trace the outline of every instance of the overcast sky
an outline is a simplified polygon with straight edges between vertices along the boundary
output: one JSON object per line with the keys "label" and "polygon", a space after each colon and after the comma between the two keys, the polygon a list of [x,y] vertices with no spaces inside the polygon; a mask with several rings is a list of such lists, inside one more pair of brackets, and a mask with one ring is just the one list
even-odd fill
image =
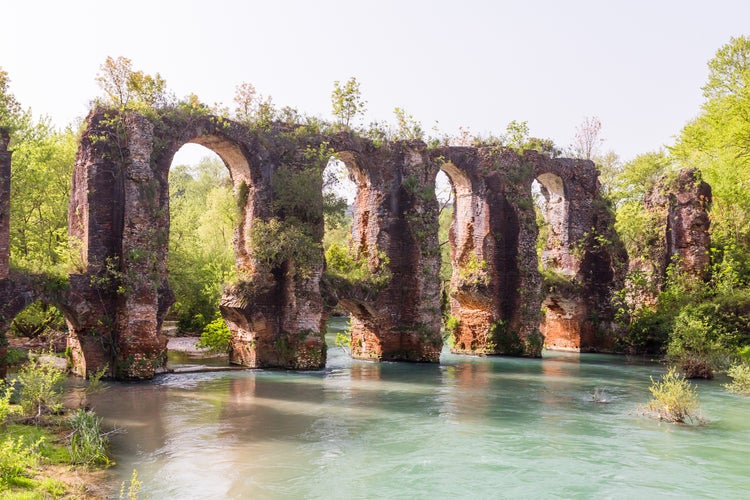
{"label": "overcast sky", "polygon": [[291,105],[309,114],[330,117],[332,82],[356,76],[369,109],[365,120],[393,120],[393,107],[403,107],[430,130],[437,121],[442,132],[456,133],[460,125],[476,133],[502,132],[510,120],[528,121],[532,135],[551,138],[560,146],[570,145],[577,125],[587,116],[600,117],[606,146],[626,160],[672,142],[684,124],[699,112],[709,59],[733,36],[750,35],[750,1],[569,1],[388,1],[325,0],[281,1],[180,0],[61,1],[7,0],[0,8],[0,66],[10,74],[12,91],[21,103],[61,127],[85,116],[90,100],[99,93],[94,77],[107,56],[132,58],[134,68],[162,75],[179,98],[194,92],[203,102],[231,104],[236,85],[251,81],[260,93],[272,96],[277,105]]}

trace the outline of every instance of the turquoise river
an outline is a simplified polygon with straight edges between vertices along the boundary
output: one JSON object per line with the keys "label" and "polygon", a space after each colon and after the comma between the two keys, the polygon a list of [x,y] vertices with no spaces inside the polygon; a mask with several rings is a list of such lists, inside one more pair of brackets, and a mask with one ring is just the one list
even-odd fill
{"label": "turquoise river", "polygon": [[[109,427],[123,428],[112,439],[117,487],[136,469],[143,484],[143,498],[263,498],[357,499],[362,498],[750,498],[750,399],[725,393],[719,380],[698,383],[703,426],[673,425],[644,416],[638,408],[649,400],[650,377],[657,377],[665,370],[660,365],[614,356],[544,352],[544,359],[480,358],[443,354],[440,365],[354,362],[341,349],[331,346],[325,371],[297,372],[256,370],[164,375],[148,383],[114,384],[90,401]],[[329,334],[329,343],[346,320],[333,319]]]}

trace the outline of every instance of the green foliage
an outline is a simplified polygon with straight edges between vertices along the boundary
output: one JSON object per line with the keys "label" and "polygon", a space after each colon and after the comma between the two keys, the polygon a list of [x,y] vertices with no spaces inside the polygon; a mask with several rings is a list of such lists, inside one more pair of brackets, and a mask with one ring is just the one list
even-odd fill
{"label": "green foliage", "polygon": [[667,349],[667,356],[670,361],[678,365],[688,378],[713,378],[714,371],[718,368],[727,355],[726,349],[712,330],[709,320],[701,315],[699,311],[691,307],[686,307],[676,316]]}
{"label": "green foliage", "polygon": [[460,325],[460,319],[454,316],[450,315],[445,321],[445,329],[451,336],[455,336],[458,332]]}
{"label": "green foliage", "polygon": [[218,314],[218,305],[224,284],[234,277],[234,252],[232,246],[233,233],[239,219],[230,179],[225,165],[217,159],[205,158],[195,167],[175,166],[170,174],[170,249],[168,260],[170,275],[170,285],[175,292],[176,302],[172,310],[176,315],[181,329],[185,331],[199,331]]}
{"label": "green foliage", "polygon": [[351,345],[351,341],[352,321],[350,317],[346,328],[342,331],[338,331],[334,341],[334,345],[341,348],[345,352],[348,354],[350,353]]}
{"label": "green foliage", "polygon": [[199,341],[196,347],[203,348],[207,348],[213,352],[227,352],[230,344],[231,337],[231,333],[222,317],[218,317],[204,327]]}
{"label": "green foliage", "polygon": [[341,278],[352,284],[380,290],[386,286],[390,282],[391,276],[389,269],[388,271],[389,260],[384,254],[379,254],[379,264],[375,269],[371,269],[365,254],[357,257],[348,249],[339,243],[333,242],[325,253],[326,265],[326,272],[330,275]]}
{"label": "green foliage", "polygon": [[11,266],[36,273],[45,272],[65,275],[72,267],[74,245],[70,244],[68,237],[68,204],[70,195],[72,174],[77,146],[76,136],[71,129],[61,132],[56,132],[45,118],[34,124],[28,121],[18,128],[13,141],[11,192]]}
{"label": "green foliage", "polygon": [[713,194],[712,217],[712,242],[721,247],[737,241],[746,249],[750,240],[750,189],[745,181],[750,175],[750,122],[748,115],[750,108],[750,38],[742,36],[730,39],[729,43],[720,48],[709,64],[709,80],[703,88],[705,99],[700,115],[683,129],[672,151],[673,157],[686,165],[699,168],[705,181],[711,185]]}
{"label": "green foliage", "polygon": [[82,409],[78,409],[69,419],[69,424],[71,431],[69,449],[71,457],[71,463],[90,466],[99,465],[109,465],[111,462],[108,456],[107,451],[109,443],[107,436],[103,433],[101,428],[102,418],[97,416],[94,412]]}
{"label": "green foliage", "polygon": [[698,399],[696,386],[692,385],[673,367],[668,372],[662,376],[660,381],[655,381],[651,376],[651,385],[649,389],[652,395],[652,399],[648,404],[646,411],[662,420],[679,423],[691,422],[700,422],[698,415]]}
{"label": "green foliage", "polygon": [[11,401],[14,392],[13,387],[15,383],[15,379],[8,382],[4,380],[0,380],[0,429],[4,428],[12,412]]}
{"label": "green foliage", "polygon": [[27,307],[16,316],[11,324],[9,331],[10,335],[18,337],[26,337],[33,338],[51,331],[63,331],[66,327],[65,320],[58,309],[48,305],[37,302]]}
{"label": "green foliage", "polygon": [[746,363],[735,363],[728,369],[727,374],[732,380],[730,384],[724,384],[724,387],[730,392],[742,395],[750,395],[750,364]]}
{"label": "green foliage", "polygon": [[125,487],[125,482],[122,482],[119,496],[120,500],[138,500],[138,498],[142,488],[142,482],[138,478],[138,474],[136,469],[134,469],[126,492]]}
{"label": "green foliage", "polygon": [[396,129],[393,138],[397,140],[420,140],[424,139],[424,132],[421,125],[411,114],[407,114],[403,108],[395,107],[394,112],[396,119]]}
{"label": "green foliage", "polygon": [[10,79],[8,74],[0,66],[0,128],[4,128],[12,133],[17,126],[22,114],[21,106],[9,89]]}
{"label": "green foliage", "polygon": [[20,365],[28,360],[28,355],[26,351],[22,349],[14,348],[8,348],[6,357],[5,361],[8,366],[15,366]]}
{"label": "green foliage", "polygon": [[337,119],[340,124],[347,128],[349,127],[352,119],[365,113],[367,103],[362,99],[359,82],[353,76],[343,84],[338,81],[334,81],[334,88],[331,94],[331,98],[333,114]]}
{"label": "green foliage", "polygon": [[4,435],[0,440],[0,492],[7,490],[11,487],[19,483],[24,478],[29,476],[37,465],[39,461],[39,454],[38,450],[43,441],[29,442],[22,437],[15,437],[8,435]]}
{"label": "green foliage", "polygon": [[438,239],[440,247],[441,257],[440,279],[443,284],[443,288],[447,288],[447,285],[450,281],[452,274],[452,265],[450,255],[449,231],[453,216],[454,208],[452,204],[444,207],[439,214],[438,223]]}
{"label": "green foliage", "polygon": [[542,286],[543,294],[556,294],[564,296],[575,296],[582,291],[582,285],[578,282],[574,276],[568,276],[556,271],[552,269],[544,269],[540,270],[542,277]]}
{"label": "green foliage", "polygon": [[37,420],[43,415],[49,413],[58,413],[62,408],[62,385],[66,377],[65,373],[50,362],[40,357],[36,357],[23,366],[17,375],[20,386],[20,403],[24,414]]}
{"label": "green foliage", "polygon": [[294,262],[294,273],[302,277],[308,276],[316,262],[319,262],[322,250],[319,241],[313,235],[309,234],[308,229],[303,225],[297,224],[292,221],[281,220],[274,217],[267,221],[257,220],[253,226],[251,244],[253,255],[258,262],[269,269],[280,268],[282,264]]}
{"label": "green foliage", "polygon": [[132,69],[132,60],[121,56],[115,59],[108,56],[102,66],[96,80],[106,96],[108,103],[119,109],[132,109],[142,111],[150,108],[167,104],[169,98],[166,92],[166,81],[157,73],[153,76]]}
{"label": "green foliage", "polygon": [[462,285],[469,286],[485,286],[489,285],[490,278],[487,269],[487,265],[486,261],[477,259],[476,255],[472,254],[468,261],[462,264],[459,269],[459,278]]}

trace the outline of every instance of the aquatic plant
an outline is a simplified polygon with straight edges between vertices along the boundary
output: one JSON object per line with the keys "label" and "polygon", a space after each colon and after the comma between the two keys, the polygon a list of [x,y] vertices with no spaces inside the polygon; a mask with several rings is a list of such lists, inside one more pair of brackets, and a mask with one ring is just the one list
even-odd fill
{"label": "aquatic plant", "polygon": [[697,414],[699,409],[696,385],[691,384],[676,368],[671,367],[667,373],[662,376],[660,381],[655,380],[651,376],[651,385],[649,389],[653,397],[645,409],[645,413],[650,414],[660,419],[676,423],[701,423],[702,419]]}
{"label": "aquatic plant", "polygon": [[103,419],[93,412],[81,409],[78,409],[69,420],[69,424],[72,430],[70,437],[69,449],[72,463],[77,464],[90,465],[110,465],[110,460],[107,451],[109,440],[106,434],[102,432],[101,424]]}

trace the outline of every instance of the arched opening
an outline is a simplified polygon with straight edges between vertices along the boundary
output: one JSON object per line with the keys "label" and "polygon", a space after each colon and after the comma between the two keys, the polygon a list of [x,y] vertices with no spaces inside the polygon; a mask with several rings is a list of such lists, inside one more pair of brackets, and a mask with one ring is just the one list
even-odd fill
{"label": "arched opening", "polygon": [[441,309],[443,318],[447,318],[450,314],[449,297],[450,282],[452,273],[451,254],[451,244],[449,233],[455,210],[455,190],[449,177],[443,170],[439,170],[436,176],[435,183],[435,194],[438,204],[438,243],[440,247],[441,260],[440,265]]}
{"label": "arched opening", "polygon": [[[53,358],[52,361],[63,369],[67,370],[69,353],[66,349],[71,323],[62,310],[54,305],[42,300],[37,300],[28,304],[14,315],[12,311],[4,311],[11,314],[3,322],[6,327],[4,332],[6,345],[5,362],[11,370],[28,360],[29,352],[42,353]],[[0,344],[3,344],[2,338]]]}
{"label": "arched opening", "polygon": [[[358,189],[357,179],[360,183],[365,179],[355,177],[355,173],[349,167],[353,161],[353,157],[345,153],[330,160],[323,172],[323,188],[325,224],[323,246],[326,264],[326,276],[324,281],[331,288],[323,292],[328,296],[327,303],[328,309],[325,320],[326,342],[329,348],[339,347],[350,354],[352,326],[356,316],[361,312],[349,295],[349,285],[356,280],[367,264],[361,259],[360,248],[355,246],[353,234],[356,211],[356,200]],[[349,165],[341,159],[345,158],[349,161]]]}
{"label": "arched opening", "polygon": [[483,253],[483,237],[475,236],[475,227],[482,222],[475,220],[474,196],[471,180],[460,168],[451,162],[442,164],[441,169],[450,184],[453,198],[451,203],[453,208],[450,219],[447,242],[443,245],[442,220],[447,215],[441,214],[441,228],[439,238],[441,245],[447,248],[450,255],[451,269],[448,298],[449,308],[444,314],[444,325],[452,352],[473,354],[491,351],[486,326],[492,323],[493,313],[481,288],[487,284],[486,263]]}
{"label": "arched opening", "polygon": [[570,266],[569,250],[568,246],[569,240],[567,200],[563,180],[554,173],[543,173],[532,182],[532,194],[535,204],[539,233],[537,248],[540,260],[540,268],[546,271],[559,273],[566,276],[575,275],[575,269]]}
{"label": "arched opening", "polygon": [[538,176],[532,184],[532,195],[534,200],[538,230],[537,251],[539,262],[539,270],[542,276],[542,300],[543,318],[539,329],[545,337],[545,348],[556,350],[568,350],[579,351],[581,342],[580,319],[583,312],[580,294],[580,284],[576,276],[577,269],[570,245],[569,231],[568,202],[563,180],[555,173],[545,173]]}
{"label": "arched opening", "polygon": [[[226,157],[242,165],[246,163],[243,157],[234,155],[232,146],[216,140],[202,138],[181,147],[173,157],[169,173],[169,247],[167,261],[169,284],[175,300],[162,325],[162,333],[168,337],[169,364],[173,366],[192,363],[191,356],[198,353],[195,338],[203,336],[199,345],[221,354],[215,361],[224,364],[229,338],[229,332],[220,314],[219,305],[224,285],[236,274],[236,257],[233,241],[240,218],[233,180]],[[201,359],[203,365],[207,359]]]}

